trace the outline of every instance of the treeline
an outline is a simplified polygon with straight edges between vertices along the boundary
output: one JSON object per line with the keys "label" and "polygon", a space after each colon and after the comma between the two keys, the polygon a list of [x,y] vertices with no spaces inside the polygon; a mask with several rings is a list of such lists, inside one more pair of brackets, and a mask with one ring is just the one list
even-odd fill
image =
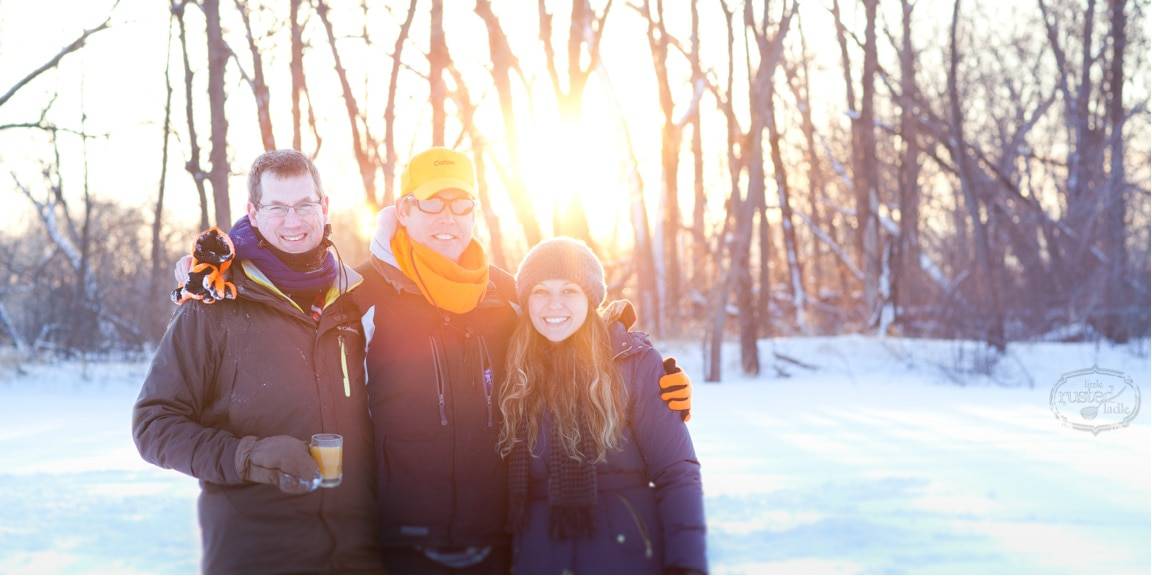
{"label": "treeline", "polygon": [[[497,264],[513,269],[524,249],[552,233],[583,237],[609,261],[612,293],[638,301],[645,329],[663,337],[701,338],[708,353],[707,379],[720,378],[720,342],[738,336],[746,373],[761,371],[756,339],[780,335],[858,332],[977,340],[1000,352],[1011,339],[1104,339],[1120,342],[1147,335],[1149,327],[1149,128],[1146,1],[1044,0],[1018,3],[909,0],[620,1],[456,2],[425,0],[390,2],[181,0],[172,3],[161,142],[165,154],[151,215],[123,209],[82,182],[62,182],[61,163],[57,138],[99,139],[79,127],[52,124],[49,101],[42,116],[0,125],[0,143],[8,147],[29,130],[46,142],[42,182],[11,178],[13,191],[34,207],[40,223],[21,236],[0,236],[0,338],[20,347],[69,351],[106,350],[154,341],[168,320],[169,265],[188,235],[164,222],[165,194],[196,194],[202,227],[232,223],[229,179],[260,151],[236,148],[237,132],[258,134],[261,147],[354,157],[365,205],[375,209],[394,201],[400,169],[415,146],[444,145],[470,150],[479,166],[482,232]],[[648,54],[650,91],[616,93],[618,99],[647,101],[659,112],[660,178],[645,180],[635,125],[621,120],[632,172],[613,209],[627,217],[631,237],[611,244],[593,236],[582,202],[557,203],[553,222],[541,222],[524,174],[521,127],[544,96],[563,118],[580,120],[587,86],[604,80],[619,54],[604,50],[615,33]],[[105,21],[0,96],[0,104],[98,34],[117,34]],[[444,31],[446,19],[484,30],[483,43],[464,44]],[[341,102],[343,122],[338,128],[316,120],[322,94]],[[481,71],[459,67],[463,53],[486,54]],[[519,27],[525,10],[534,11],[529,43]],[[169,158],[181,158],[187,175],[168,174]],[[422,111],[411,110],[405,95],[417,94]],[[428,112],[430,123],[402,121]]]}

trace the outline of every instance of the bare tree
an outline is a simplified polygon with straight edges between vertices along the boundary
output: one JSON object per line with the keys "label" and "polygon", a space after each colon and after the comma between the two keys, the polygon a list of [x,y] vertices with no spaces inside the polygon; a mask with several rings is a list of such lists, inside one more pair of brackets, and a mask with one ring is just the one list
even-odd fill
{"label": "bare tree", "polygon": [[292,82],[291,89],[291,101],[293,136],[292,147],[296,150],[302,150],[302,140],[300,98],[301,94],[304,89],[303,50],[302,28],[299,13],[302,0],[289,0],[290,9],[290,74]]}
{"label": "bare tree", "polygon": [[[706,275],[708,246],[706,237],[705,216],[707,201],[705,193],[703,139],[702,136],[702,122],[698,97],[697,105],[692,108],[687,120],[692,126],[691,150],[693,163],[693,203],[691,235],[692,239],[692,286],[702,286]],[[691,0],[691,43],[689,59],[692,70],[692,80],[694,92],[701,94],[707,81],[701,64],[698,0]]]}
{"label": "bare tree", "polygon": [[171,4],[171,9],[176,18],[179,27],[181,47],[184,71],[185,103],[185,114],[188,130],[187,138],[190,146],[190,156],[185,166],[193,180],[197,190],[200,208],[200,230],[207,229],[210,225],[208,206],[208,199],[204,183],[208,176],[200,164],[200,149],[196,129],[193,94],[194,75],[189,58],[186,27],[184,18],[189,0],[182,0]]}
{"label": "bare tree", "polygon": [[219,0],[204,0],[202,6],[206,20],[208,52],[208,93],[211,122],[211,135],[212,149],[209,156],[212,167],[208,177],[212,185],[216,224],[224,231],[228,231],[232,223],[229,196],[229,178],[230,172],[227,145],[228,121],[225,110],[226,95],[224,85],[224,74],[230,52],[224,41],[220,21]]}
{"label": "bare tree", "polygon": [[[801,117],[801,126],[804,136],[807,166],[808,203],[811,208],[811,217],[806,217],[802,211],[797,211],[797,215],[809,226],[814,237],[806,269],[811,280],[809,293],[813,294],[819,299],[823,285],[821,249],[822,244],[836,244],[823,228],[822,205],[824,201],[825,177],[821,168],[819,159],[821,154],[816,145],[816,130],[812,117],[811,85],[810,81],[809,54],[805,31],[797,15],[797,26],[800,37],[801,52],[799,62],[792,65],[785,64],[784,69],[788,77],[788,85],[797,102]],[[838,246],[830,246],[835,253],[844,253],[843,249]],[[849,260],[848,265],[854,267]]]}
{"label": "bare tree", "polygon": [[876,18],[877,0],[864,0],[866,21],[863,72],[861,80],[861,96],[858,125],[859,144],[854,173],[856,177],[856,203],[859,240],[864,261],[862,268],[865,273],[865,284],[864,289],[866,310],[869,315],[877,314],[882,303],[879,297],[882,247],[878,219],[879,203],[879,184],[875,129],[875,80],[878,61],[876,42]]}
{"label": "bare tree", "polygon": [[[727,51],[725,85],[723,89],[712,86],[718,105],[725,117],[727,132],[727,160],[729,171],[730,187],[725,218],[716,240],[713,259],[716,264],[709,305],[708,327],[705,332],[705,381],[718,383],[722,377],[722,347],[728,315],[728,299],[737,282],[738,273],[734,264],[736,245],[730,239],[732,228],[736,225],[737,215],[745,211],[740,186],[740,175],[743,171],[749,137],[740,126],[736,113],[734,101],[735,25],[735,13],[726,0],[721,0],[720,7],[723,13],[727,34]],[[732,262],[725,268],[723,262],[726,251]],[[746,42],[747,36],[742,33]]]}
{"label": "bare tree", "polygon": [[443,26],[443,17],[444,5],[443,0],[431,0],[430,37],[429,66],[430,99],[432,108],[432,140],[434,146],[445,146],[445,124],[446,116],[445,109],[446,89],[443,74],[449,63],[447,46]]}
{"label": "bare tree", "polygon": [[253,72],[250,78],[237,61],[238,66],[251,88],[255,99],[258,121],[264,150],[268,151],[276,149],[275,139],[272,127],[270,108],[270,93],[265,79],[263,61],[260,50],[253,35],[248,5],[241,0],[234,0],[237,8],[241,16],[253,65]]}
{"label": "bare tree", "polygon": [[920,220],[919,183],[920,161],[915,100],[913,96],[917,93],[916,80],[916,54],[912,42],[912,13],[915,5],[908,0],[901,0],[902,14],[902,44],[900,52],[901,87],[900,96],[900,133],[903,146],[903,152],[900,159],[899,186],[900,230],[895,245],[897,254],[892,283],[893,304],[896,309],[896,321],[900,322],[907,307],[914,304],[919,290],[916,280],[919,267],[919,232]]}
{"label": "bare tree", "polygon": [[1108,193],[1106,201],[1106,252],[1112,260],[1107,270],[1106,319],[1103,332],[1114,341],[1124,342],[1129,339],[1131,330],[1122,311],[1129,301],[1126,288],[1127,264],[1128,257],[1126,245],[1126,193],[1124,127],[1126,114],[1123,102],[1124,70],[1124,52],[1127,46],[1125,0],[1109,0],[1112,53],[1110,73],[1108,112],[1110,135],[1110,167]]}
{"label": "bare tree", "polygon": [[[780,19],[774,32],[770,32],[770,15],[766,9],[760,23],[756,22],[751,4],[744,4],[743,25],[755,39],[760,57],[750,82],[750,129],[744,137],[736,137],[739,130],[731,104],[732,66],[729,62],[728,97],[720,100],[727,103],[725,113],[728,118],[730,147],[740,142],[741,158],[737,164],[730,154],[733,192],[729,205],[733,240],[730,246],[728,266],[717,281],[716,296],[713,302],[713,323],[709,337],[711,347],[706,373],[707,382],[720,379],[720,362],[719,347],[723,335],[728,293],[736,289],[736,308],[741,311],[739,326],[742,370],[749,375],[759,374],[760,368],[757,340],[759,332],[753,297],[749,258],[755,215],[764,203],[765,177],[762,137],[767,121],[763,112],[768,109],[769,85],[782,56],[783,43],[798,4],[785,2]],[[742,202],[739,197],[739,169],[735,166],[748,167],[748,194]],[[730,23],[733,15],[725,2],[722,6]],[[731,59],[734,35],[729,31],[729,54]],[[727,223],[721,237],[730,233]]]}
{"label": "bare tree", "polygon": [[[806,316],[807,300],[794,225],[787,171],[782,155],[780,130],[776,118],[776,106],[774,96],[774,83],[770,78],[765,87],[769,93],[765,96],[767,105],[765,119],[771,148],[770,153],[781,212],[784,244],[789,276],[789,288],[792,298],[795,325],[803,332],[807,332],[807,321]],[[765,52],[767,45],[761,45],[761,59],[769,56]],[[765,293],[770,287],[763,281],[760,288]],[[767,250],[767,246],[762,243],[762,249]]]}
{"label": "bare tree", "polygon": [[[164,252],[161,240],[161,233],[166,187],[168,158],[169,154],[169,139],[171,131],[171,118],[172,96],[173,91],[170,75],[170,56],[173,32],[172,31],[175,15],[171,15],[169,23],[169,34],[167,48],[165,52],[166,60],[164,73],[165,89],[164,122],[163,121],[161,167],[156,202],[153,216],[151,234],[151,260],[150,293],[154,295],[162,295],[161,281],[166,263],[164,257]],[[164,302],[163,298],[153,298],[152,314],[160,312],[156,304]],[[152,334],[153,338],[160,334]]]}
{"label": "bare tree", "polygon": [[[608,0],[601,14],[597,14],[591,6],[589,0],[572,0],[571,5],[570,25],[567,42],[567,60],[566,87],[562,83],[555,51],[552,41],[552,14],[547,11],[545,0],[538,0],[539,38],[544,49],[548,72],[562,117],[573,121],[579,113],[585,86],[590,75],[600,64],[600,48],[606,21],[614,1]],[[599,249],[590,234],[586,213],[578,198],[572,197],[563,205],[558,205],[554,213],[554,233],[574,236],[582,239],[595,250]],[[588,54],[587,59],[582,56],[586,47]]]}
{"label": "bare tree", "polygon": [[[0,108],[18,92],[41,74],[56,67],[64,57],[84,47],[91,36],[108,28],[111,23],[111,14],[102,23],[95,27],[83,31],[78,38],[64,47],[46,62],[24,76],[9,88],[4,94],[0,95]],[[110,12],[115,11],[115,4]]]}
{"label": "bare tree", "polygon": [[521,170],[519,136],[517,126],[516,108],[512,92],[511,75],[513,71],[522,76],[519,62],[509,45],[506,35],[488,0],[476,0],[475,11],[484,21],[488,30],[489,49],[492,66],[491,73],[498,96],[502,115],[508,160],[508,168],[502,171],[503,181],[510,197],[527,244],[531,246],[539,242],[542,237],[531,196],[526,191]]}
{"label": "bare tree", "polygon": [[987,300],[989,311],[980,321],[983,326],[985,341],[1000,352],[1005,351],[1004,321],[997,276],[992,269],[986,223],[982,217],[965,143],[964,122],[960,101],[958,73],[960,57],[957,41],[961,0],[955,0],[950,35],[948,86],[953,146],[953,157],[958,169],[962,198],[973,227],[977,263],[977,276],[975,282],[977,289]]}
{"label": "bare tree", "polygon": [[[655,10],[652,0],[645,0],[640,9],[647,23],[647,38],[656,76],[658,99],[663,121],[661,136],[662,198],[661,252],[663,263],[664,306],[660,312],[664,319],[665,328],[673,334],[679,333],[680,293],[681,271],[679,252],[679,233],[682,226],[680,219],[678,175],[684,124],[674,117],[675,102],[668,70],[670,49],[675,39],[671,37],[665,24],[663,0],[655,0]],[[700,92],[695,92],[694,107]]]}
{"label": "bare tree", "polygon": [[409,6],[397,37],[393,50],[387,100],[384,113],[385,123],[385,157],[383,165],[385,190],[382,205],[390,205],[394,200],[395,193],[394,189],[397,164],[397,158],[395,146],[395,111],[396,97],[399,80],[399,74],[404,46],[409,34],[416,10],[417,0],[410,0]]}
{"label": "bare tree", "polygon": [[467,135],[472,146],[472,153],[476,170],[478,198],[489,237],[489,253],[494,264],[501,268],[508,268],[503,247],[502,233],[497,215],[490,199],[486,165],[484,159],[488,143],[474,121],[476,108],[463,77],[452,62],[449,54],[447,68],[454,81],[454,86],[451,95],[459,111],[463,133]]}
{"label": "bare tree", "polygon": [[350,83],[336,43],[336,37],[329,16],[329,8],[325,0],[316,0],[316,10],[325,30],[333,59],[336,73],[341,87],[351,134],[353,151],[358,165],[367,203],[372,210],[380,206],[376,194],[376,167],[375,156],[376,144],[361,113]]}

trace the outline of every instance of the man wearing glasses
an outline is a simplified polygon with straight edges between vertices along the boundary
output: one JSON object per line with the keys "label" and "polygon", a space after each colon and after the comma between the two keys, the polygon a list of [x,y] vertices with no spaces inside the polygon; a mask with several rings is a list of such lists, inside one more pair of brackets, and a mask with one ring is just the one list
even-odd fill
{"label": "man wearing glasses", "polygon": [[486,252],[474,238],[476,181],[472,161],[467,155],[444,148],[432,148],[413,157],[402,175],[400,199],[380,213],[370,262],[358,268],[367,283],[358,296],[367,312],[369,393],[374,426],[385,567],[391,573],[507,573],[511,561],[505,528],[505,467],[496,452],[498,407],[494,394],[502,376],[506,347],[516,319],[514,278],[489,264]]}
{"label": "man wearing glasses", "polygon": [[[339,263],[327,247],[328,202],[314,164],[298,151],[282,150],[265,153],[255,160],[249,175],[247,215],[236,222],[230,235],[238,260],[231,276],[235,287],[230,298],[211,306],[193,301],[179,307],[158,348],[134,410],[133,433],[138,449],[146,461],[199,478],[202,490],[199,500],[203,573],[352,573],[380,571],[372,447],[363,362],[365,346],[360,311],[352,298],[361,283],[360,275]],[[343,479],[338,487],[318,490],[319,472],[305,443],[318,432],[343,435]],[[212,252],[231,254],[227,237],[213,230],[200,242],[216,244]]]}

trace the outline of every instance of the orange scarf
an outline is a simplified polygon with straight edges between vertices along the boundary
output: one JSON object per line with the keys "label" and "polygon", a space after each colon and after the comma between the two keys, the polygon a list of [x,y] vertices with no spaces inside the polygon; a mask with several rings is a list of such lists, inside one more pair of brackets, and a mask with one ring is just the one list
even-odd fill
{"label": "orange scarf", "polygon": [[476,240],[472,239],[457,263],[421,244],[412,241],[405,228],[401,226],[396,229],[391,242],[391,248],[402,272],[417,285],[427,301],[434,306],[453,313],[462,314],[472,311],[480,303],[489,282],[489,267],[486,253]]}

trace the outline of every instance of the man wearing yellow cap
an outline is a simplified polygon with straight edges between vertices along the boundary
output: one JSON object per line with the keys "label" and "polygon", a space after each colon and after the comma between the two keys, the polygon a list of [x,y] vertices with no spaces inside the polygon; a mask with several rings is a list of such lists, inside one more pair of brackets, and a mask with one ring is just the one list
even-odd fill
{"label": "man wearing yellow cap", "polygon": [[402,175],[401,198],[378,215],[378,230],[371,243],[371,261],[357,269],[365,276],[365,289],[359,291],[369,339],[366,356],[370,405],[374,427],[385,566],[392,573],[507,573],[512,558],[506,528],[506,467],[495,451],[499,432],[497,390],[505,374],[504,358],[517,315],[515,282],[511,274],[490,265],[484,249],[474,238],[476,180],[472,161],[467,155],[444,148],[433,148],[414,156]]}
{"label": "man wearing yellow cap", "polygon": [[413,157],[402,175],[400,199],[380,213],[370,262],[360,267],[367,279],[361,294],[370,336],[367,351],[370,405],[374,424],[385,567],[393,573],[506,573],[511,560],[504,527],[506,479],[504,466],[496,453],[498,407],[495,396],[503,370],[507,341],[516,320],[514,278],[489,264],[484,248],[472,237],[477,206],[474,166],[468,155],[444,148],[432,148]]}

